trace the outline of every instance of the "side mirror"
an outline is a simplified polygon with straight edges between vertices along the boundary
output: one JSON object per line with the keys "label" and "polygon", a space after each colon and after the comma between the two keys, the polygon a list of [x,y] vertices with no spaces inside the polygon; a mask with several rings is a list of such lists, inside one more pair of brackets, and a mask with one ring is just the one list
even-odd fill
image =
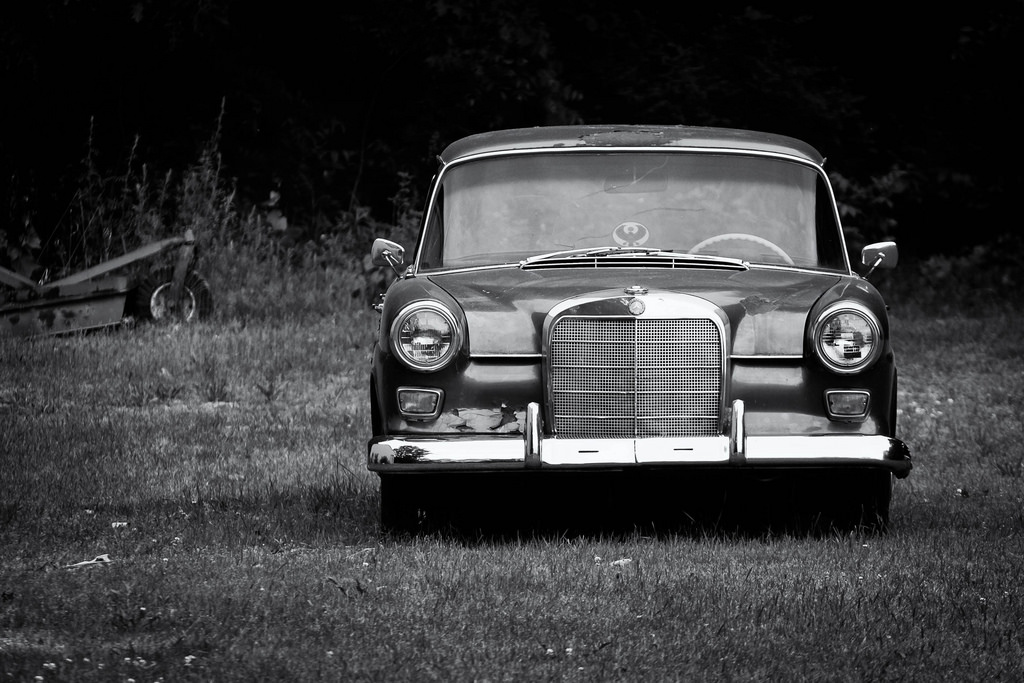
{"label": "side mirror", "polygon": [[876,268],[890,269],[895,267],[898,262],[898,248],[895,242],[889,241],[885,242],[873,243],[862,248],[861,259],[862,265],[868,266],[869,270],[863,277],[869,276]]}
{"label": "side mirror", "polygon": [[379,266],[389,266],[394,270],[396,274],[401,275],[400,268],[404,263],[404,255],[405,251],[402,246],[392,241],[381,238],[376,238],[373,243],[371,250],[371,259],[373,264]]}

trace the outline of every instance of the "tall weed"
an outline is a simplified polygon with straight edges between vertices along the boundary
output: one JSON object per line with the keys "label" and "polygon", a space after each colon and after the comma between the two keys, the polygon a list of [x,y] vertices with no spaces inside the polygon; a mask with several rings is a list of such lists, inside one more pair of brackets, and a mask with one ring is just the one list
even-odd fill
{"label": "tall weed", "polygon": [[[225,320],[293,322],[300,318],[346,315],[371,303],[393,276],[372,266],[366,257],[373,237],[386,236],[412,247],[418,222],[417,195],[408,176],[398,177],[393,224],[376,219],[367,207],[355,205],[292,224],[271,206],[251,204],[239,197],[219,148],[226,114],[223,102],[212,134],[199,150],[196,162],[186,168],[157,173],[139,158],[140,141],[137,137],[121,169],[105,170],[101,153],[94,146],[92,121],[81,173],[68,208],[57,225],[38,240],[20,239],[9,244],[5,235],[0,247],[32,265],[22,268],[50,281],[117,257],[135,248],[191,231],[196,240],[194,268],[209,282],[213,295],[215,316]],[[125,267],[125,274],[142,278],[147,271],[174,264],[174,250]],[[25,235],[35,234],[30,224]]]}

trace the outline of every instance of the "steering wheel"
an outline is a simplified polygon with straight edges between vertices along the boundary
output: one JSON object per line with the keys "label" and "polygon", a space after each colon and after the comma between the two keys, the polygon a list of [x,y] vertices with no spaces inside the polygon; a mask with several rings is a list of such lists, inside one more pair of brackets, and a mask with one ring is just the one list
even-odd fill
{"label": "steering wheel", "polygon": [[718,242],[732,240],[753,242],[768,248],[780,257],[789,266],[795,265],[791,257],[780,247],[774,243],[762,237],[756,235],[744,233],[725,233],[708,238],[700,242],[690,249],[688,253],[695,254],[707,247]]}

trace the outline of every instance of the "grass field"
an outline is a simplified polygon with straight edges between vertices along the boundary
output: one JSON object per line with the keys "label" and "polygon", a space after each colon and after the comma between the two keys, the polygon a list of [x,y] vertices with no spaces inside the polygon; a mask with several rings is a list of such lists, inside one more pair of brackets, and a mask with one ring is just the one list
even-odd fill
{"label": "grass field", "polygon": [[377,480],[365,470],[367,352],[375,325],[373,311],[343,306],[335,315],[285,323],[219,320],[193,327],[146,327],[68,338],[0,342],[0,680],[92,681],[411,680],[1021,680],[1024,676],[1024,471],[1021,321],[1011,312],[940,317],[893,311],[893,329],[900,368],[900,435],[912,445],[916,469],[896,485],[889,533],[739,533],[709,528],[687,533],[599,533],[487,538],[383,537],[377,533]]}

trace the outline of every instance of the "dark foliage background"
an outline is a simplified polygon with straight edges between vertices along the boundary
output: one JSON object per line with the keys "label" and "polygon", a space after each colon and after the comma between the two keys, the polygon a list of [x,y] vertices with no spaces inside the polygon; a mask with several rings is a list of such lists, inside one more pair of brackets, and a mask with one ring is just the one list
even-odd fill
{"label": "dark foliage background", "polygon": [[355,207],[385,223],[394,220],[396,195],[407,204],[422,201],[412,189],[425,187],[437,152],[463,134],[494,128],[559,123],[673,123],[735,126],[789,134],[806,140],[824,152],[848,222],[862,239],[896,238],[907,258],[967,253],[983,244],[989,256],[1020,248],[1011,200],[1022,180],[1020,135],[1024,1],[985,0],[910,11],[897,3],[713,3],[531,2],[527,0],[378,0],[360,3],[255,3],[243,0],[37,0],[5,4],[0,13],[0,71],[4,85],[4,106],[0,108],[1,233],[11,245],[33,229],[45,245],[67,212],[89,169],[143,166],[152,178],[192,163],[216,130],[223,171],[233,181],[239,208],[256,207],[276,191],[299,239],[342,229]]}

